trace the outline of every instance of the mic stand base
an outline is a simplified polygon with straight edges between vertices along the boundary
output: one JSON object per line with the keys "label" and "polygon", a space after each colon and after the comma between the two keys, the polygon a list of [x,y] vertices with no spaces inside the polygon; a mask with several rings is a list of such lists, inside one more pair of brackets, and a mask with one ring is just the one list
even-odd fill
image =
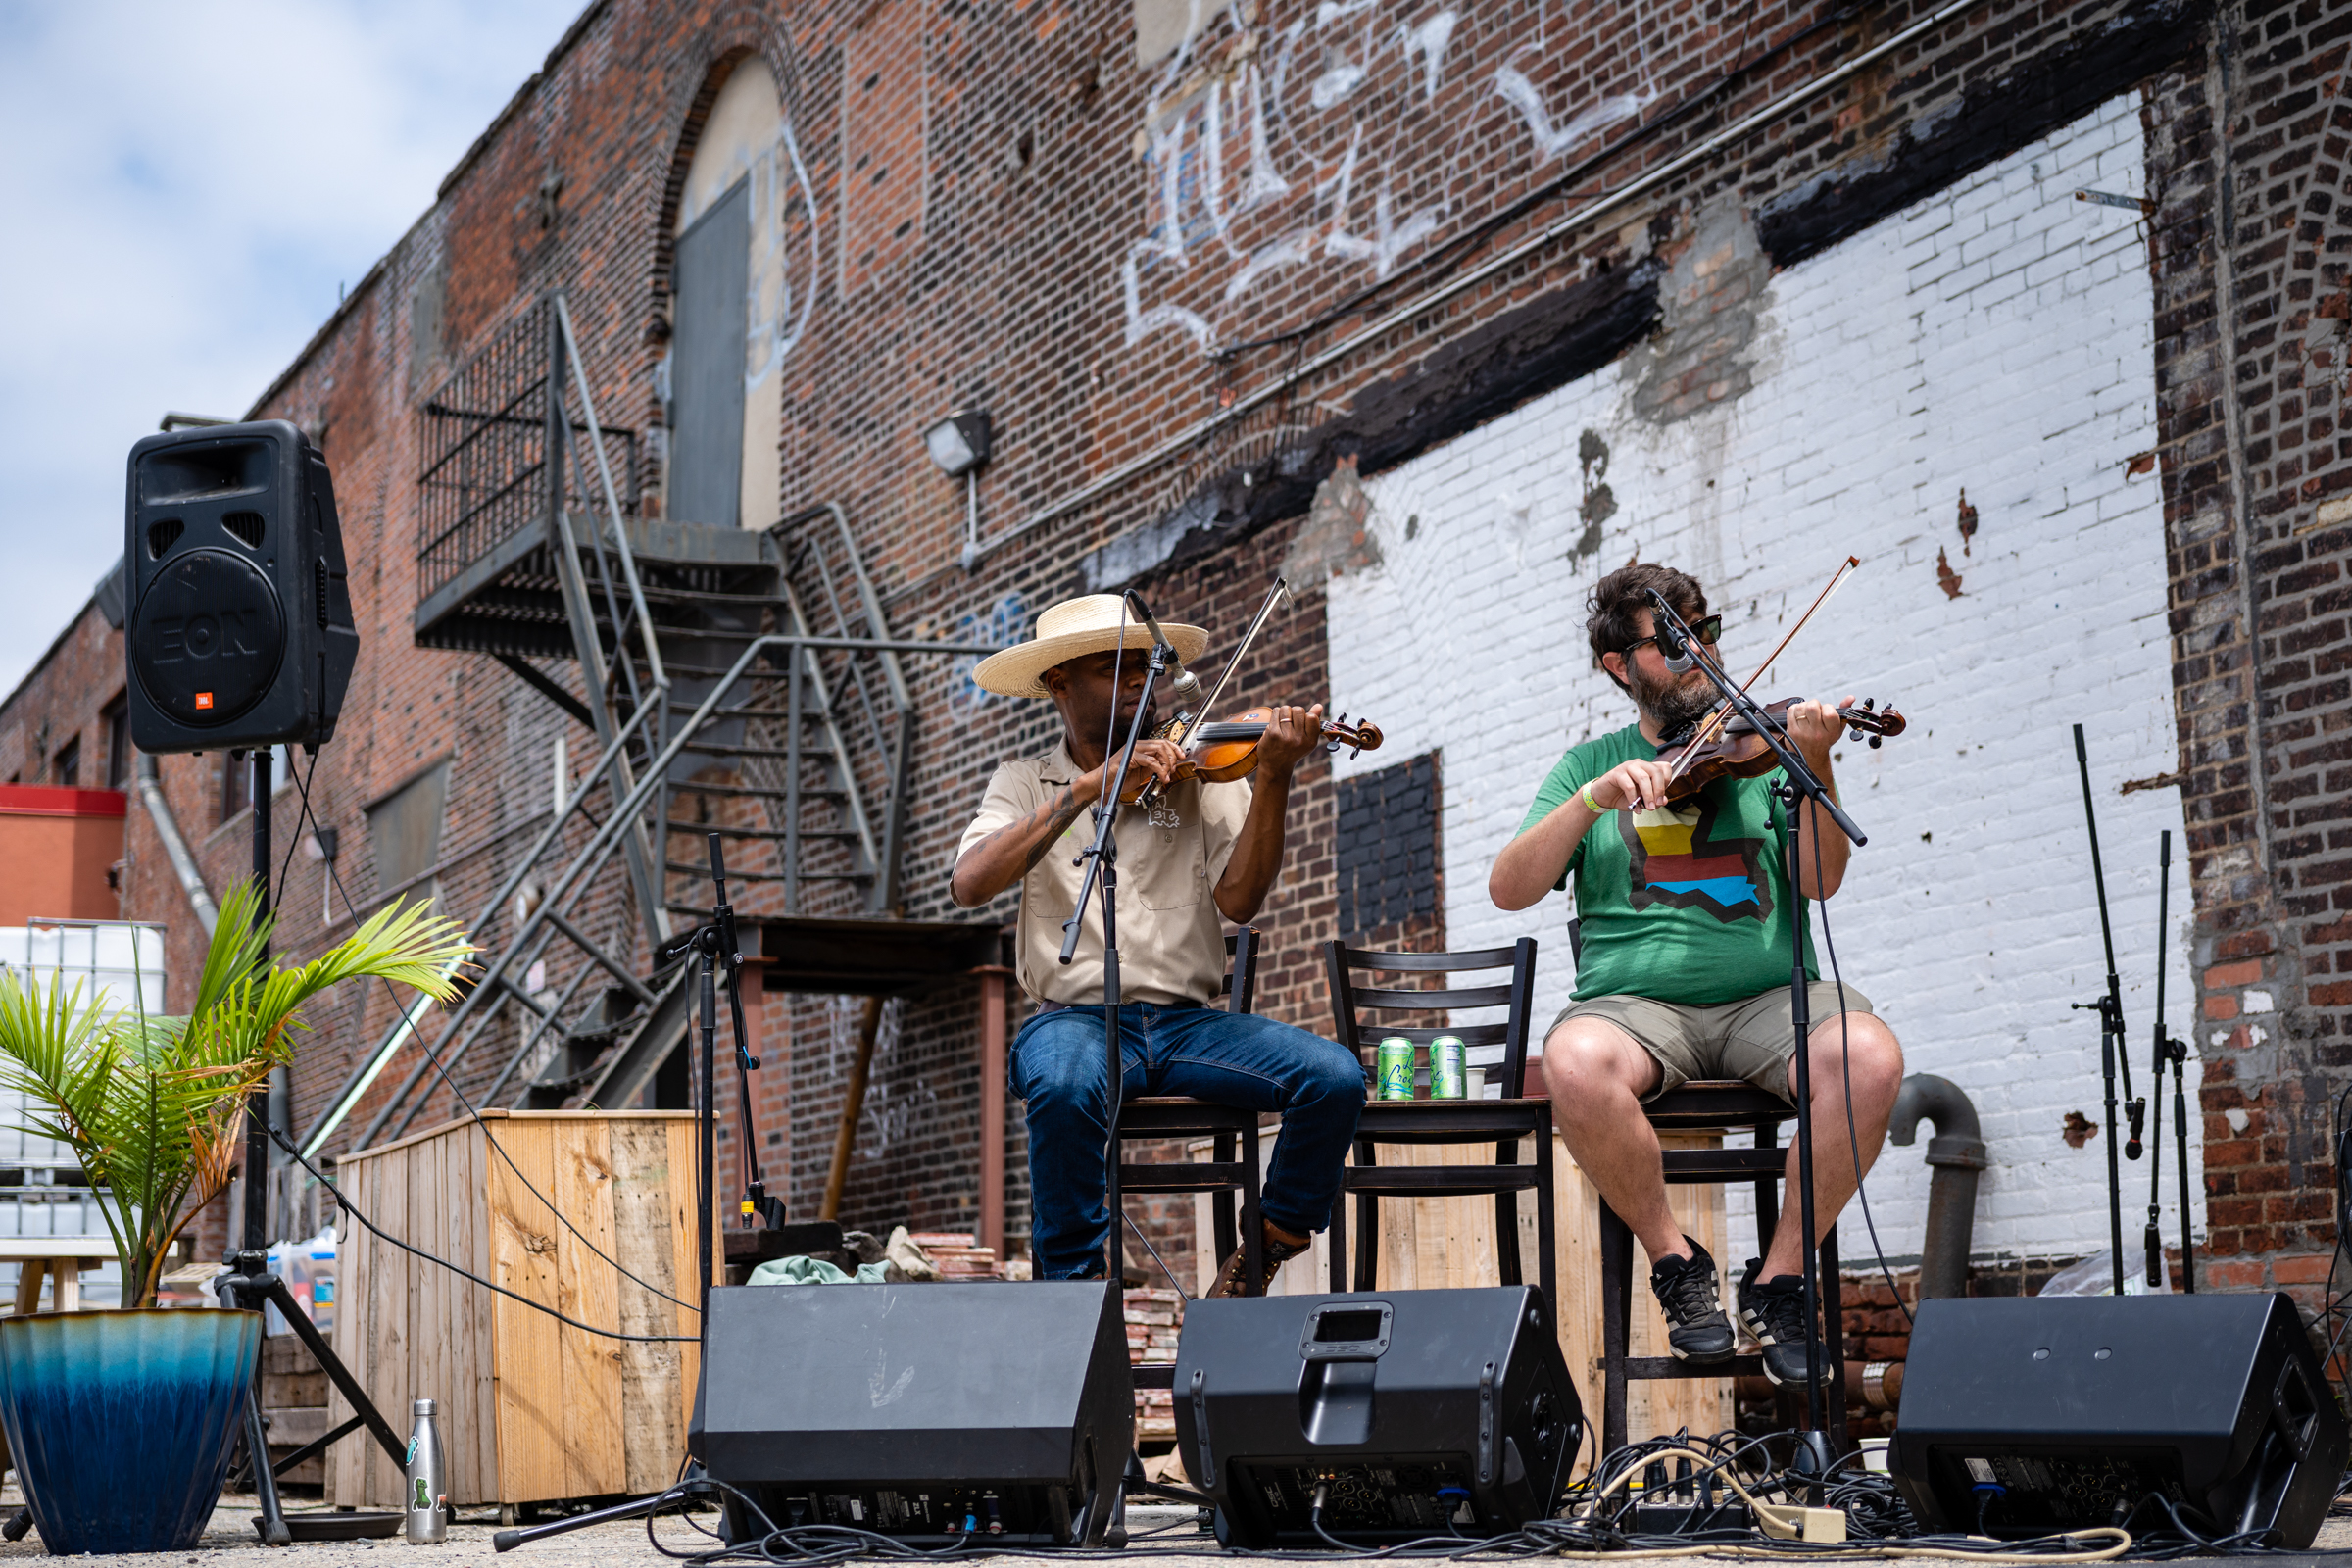
{"label": "mic stand base", "polygon": [[521,1545],[593,1526],[641,1517],[654,1511],[662,1503],[689,1491],[699,1496],[702,1470],[699,1461],[689,1461],[687,1475],[679,1484],[661,1493],[533,1526],[499,1530],[493,1537],[494,1551],[504,1553]]}
{"label": "mic stand base", "polygon": [[[353,1409],[397,1469],[406,1469],[407,1455],[404,1443],[279,1278],[269,1271],[267,1252],[241,1250],[232,1259],[235,1271],[220,1280],[217,1290],[223,1307],[259,1310],[273,1304]],[[276,1472],[311,1456],[311,1449],[300,1450],[274,1465],[270,1459],[258,1370],[247,1400],[245,1420],[246,1443],[262,1517],[257,1523],[264,1545],[287,1545],[291,1541],[275,1480]]]}

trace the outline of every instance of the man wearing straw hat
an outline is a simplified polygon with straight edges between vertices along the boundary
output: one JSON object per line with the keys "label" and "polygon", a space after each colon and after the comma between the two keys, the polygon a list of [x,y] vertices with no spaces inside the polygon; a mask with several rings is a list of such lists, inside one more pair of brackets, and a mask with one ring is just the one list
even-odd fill
{"label": "man wearing straw hat", "polygon": [[[1264,1276],[1306,1250],[1328,1221],[1363,1100],[1361,1066],[1343,1046],[1272,1019],[1216,1008],[1226,956],[1222,921],[1246,923],[1258,912],[1281,868],[1286,806],[1296,763],[1320,742],[1320,708],[1273,707],[1252,781],[1165,783],[1161,806],[1120,805],[1116,819],[1123,1096],[1177,1095],[1284,1116],[1260,1199]],[[1101,1278],[1111,1225],[1105,1202],[1106,1079],[1101,899],[1089,903],[1074,962],[1059,963],[1064,922],[1079,898],[1094,808],[1118,766],[1117,749],[1138,717],[1151,639],[1115,594],[1065,600],[1041,613],[1033,639],[984,660],[972,678],[991,693],[1053,701],[1064,733],[1046,753],[1001,764],[959,845],[950,889],[959,906],[975,907],[1019,885],[1017,978],[1039,1009],[1019,1030],[1008,1056],[1010,1088],[1025,1102],[1030,1141],[1034,1251],[1044,1278]],[[1139,741],[1130,773],[1167,780],[1182,755],[1172,741]],[[1209,640],[1202,628],[1172,623],[1164,628],[1181,661],[1196,660]],[[1212,1295],[1240,1295],[1245,1284],[1241,1250],[1224,1260]]]}

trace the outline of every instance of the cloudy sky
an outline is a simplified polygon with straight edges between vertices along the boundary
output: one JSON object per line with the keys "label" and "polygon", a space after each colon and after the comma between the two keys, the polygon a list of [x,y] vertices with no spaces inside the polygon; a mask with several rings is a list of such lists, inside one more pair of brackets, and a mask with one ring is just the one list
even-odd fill
{"label": "cloudy sky", "polygon": [[14,453],[0,496],[0,696],[18,685],[121,554],[125,453],[168,410],[239,417],[337,305],[338,288],[357,281],[426,209],[442,176],[541,61],[587,0],[0,0],[0,210],[9,216],[0,255],[0,296],[12,304],[0,344],[0,444]]}

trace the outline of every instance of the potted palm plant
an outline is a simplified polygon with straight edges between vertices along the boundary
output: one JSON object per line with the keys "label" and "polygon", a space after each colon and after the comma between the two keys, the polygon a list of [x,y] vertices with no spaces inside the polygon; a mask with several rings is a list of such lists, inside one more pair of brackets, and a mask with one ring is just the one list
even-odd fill
{"label": "potted palm plant", "polygon": [[23,1096],[20,1130],[69,1145],[86,1172],[122,1265],[122,1309],[0,1318],[0,1420],[43,1543],[52,1554],[184,1549],[201,1537],[224,1478],[262,1335],[261,1313],[248,1310],[154,1308],[157,1284],[172,1244],[195,1213],[225,1190],[236,1164],[245,1101],[290,1054],[304,1003],[345,980],[374,976],[449,1000],[455,971],[471,950],[455,923],[418,906],[385,908],[336,947],[298,966],[278,966],[268,957],[271,922],[249,884],[224,898],[189,1013],[172,1018],[122,1011],[63,980],[0,973],[0,1087]]}

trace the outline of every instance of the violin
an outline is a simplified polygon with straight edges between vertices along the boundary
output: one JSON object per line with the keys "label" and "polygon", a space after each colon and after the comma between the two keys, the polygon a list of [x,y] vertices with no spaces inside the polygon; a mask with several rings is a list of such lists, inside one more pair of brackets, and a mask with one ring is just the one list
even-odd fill
{"label": "violin", "polygon": [[[1151,738],[1176,740],[1193,748],[1177,766],[1174,781],[1196,778],[1212,783],[1230,782],[1250,774],[1258,764],[1258,746],[1272,716],[1270,708],[1252,708],[1229,719],[1196,724],[1190,714],[1182,714],[1155,729]],[[1384,733],[1371,722],[1348,723],[1344,715],[1318,723],[1328,752],[1336,752],[1344,745],[1352,748],[1351,756],[1381,747]],[[1156,780],[1151,774],[1132,774],[1121,794],[1122,803],[1135,804]]]}
{"label": "violin", "polygon": [[[1761,777],[1782,765],[1772,748],[1745,717],[1736,714],[1718,723],[1702,723],[1693,731],[1694,739],[1660,749],[1656,760],[1668,764],[1674,776],[1665,793],[1669,805],[1689,798],[1719,778]],[[1850,740],[1865,740],[1875,750],[1886,738],[1901,734],[1908,721],[1894,707],[1877,711],[1873,698],[1858,708],[1838,708],[1837,714],[1848,727]],[[1776,722],[1802,699],[1788,698],[1765,706],[1763,711]]]}

